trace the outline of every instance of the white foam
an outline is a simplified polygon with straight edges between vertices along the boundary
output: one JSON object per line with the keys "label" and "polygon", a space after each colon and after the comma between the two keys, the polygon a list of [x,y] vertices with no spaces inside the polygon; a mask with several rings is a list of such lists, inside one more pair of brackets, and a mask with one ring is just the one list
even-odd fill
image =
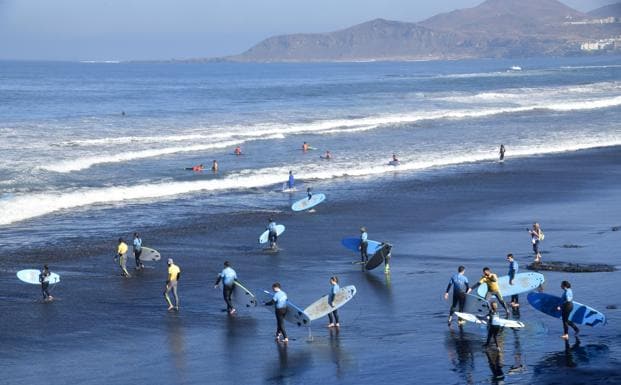
{"label": "white foam", "polygon": [[[54,191],[25,194],[15,194],[0,201],[0,226],[64,210],[93,205],[107,205],[115,203],[131,201],[142,201],[146,202],[171,198],[176,196],[204,191],[223,191],[237,189],[247,189],[281,184],[286,178],[288,171],[293,166],[258,169],[247,169],[223,178],[197,181],[146,183],[141,185],[97,188],[85,188],[69,191]],[[296,167],[299,171],[296,175],[299,180],[322,180],[352,176],[364,176],[385,174],[397,171],[414,171],[497,159],[495,148],[481,149],[460,152],[437,153],[432,156],[423,156],[421,160],[411,157],[402,158],[402,164],[396,167],[387,165],[387,160],[365,160],[354,164],[333,162],[330,166],[320,165],[307,165]],[[621,136],[591,137],[577,139],[538,144],[527,144],[511,147],[510,158],[579,150],[598,147],[617,146],[621,145]]]}

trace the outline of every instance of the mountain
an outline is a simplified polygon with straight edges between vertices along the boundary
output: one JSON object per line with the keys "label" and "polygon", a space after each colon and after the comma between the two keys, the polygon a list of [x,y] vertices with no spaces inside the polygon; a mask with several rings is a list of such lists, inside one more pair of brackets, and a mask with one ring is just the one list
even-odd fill
{"label": "mountain", "polygon": [[602,18],[611,17],[621,18],[621,2],[613,4],[607,5],[588,12],[588,15],[592,17]]}
{"label": "mountain", "polygon": [[475,7],[440,14],[418,23],[414,23],[377,19],[334,32],[326,33],[282,35],[265,39],[242,54],[225,58],[232,61],[284,62],[291,61],[353,61],[376,60],[417,60],[492,57],[518,57],[548,55],[561,55],[580,52],[580,44],[587,41],[621,36],[621,23],[599,24],[582,22],[593,17],[573,9],[556,0],[487,0]]}

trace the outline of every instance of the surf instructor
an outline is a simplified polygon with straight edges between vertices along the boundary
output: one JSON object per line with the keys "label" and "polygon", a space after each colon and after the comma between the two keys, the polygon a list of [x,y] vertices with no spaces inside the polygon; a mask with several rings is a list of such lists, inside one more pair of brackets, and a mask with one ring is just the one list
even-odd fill
{"label": "surf instructor", "polygon": [[277,324],[277,328],[275,338],[278,343],[282,337],[282,342],[288,343],[288,339],[286,331],[284,326],[284,322],[287,311],[287,295],[281,288],[280,283],[276,282],[272,285],[272,289],[274,292],[272,299],[270,301],[263,303],[267,306],[275,305],[275,313]]}
{"label": "surf instructor", "polygon": [[[175,310],[179,311],[179,302],[178,291],[177,287],[180,276],[181,269],[176,265],[175,266],[173,259],[169,258],[167,262],[168,266],[168,274],[164,293],[163,293],[166,301],[169,306],[167,311]],[[175,300],[175,304],[174,307],[169,296],[169,292],[172,290]]]}
{"label": "surf instructor", "polygon": [[485,297],[486,300],[489,300],[494,295],[498,301],[503,307],[506,313],[506,318],[509,319],[510,317],[509,311],[507,306],[500,292],[498,281],[498,276],[492,272],[489,267],[483,267],[483,275],[481,279],[476,283],[472,289],[473,290],[477,289],[481,284],[486,284],[488,288],[488,291]]}
{"label": "surf instructor", "polygon": [[224,261],[224,268],[218,276],[213,288],[217,288],[221,280],[223,284],[223,297],[226,303],[228,313],[232,315],[237,311],[233,306],[231,297],[234,289],[234,284],[237,279],[237,275],[234,269],[231,268],[229,261]]}
{"label": "surf instructor", "polygon": [[[463,265],[458,267],[457,273],[453,274],[450,279],[444,295],[444,299],[448,300],[450,290],[453,289],[452,304],[449,311],[448,324],[450,328],[456,306],[459,312],[463,312],[467,294],[471,291],[467,277],[465,275],[465,268]],[[458,320],[459,325],[463,324],[463,320]]]}

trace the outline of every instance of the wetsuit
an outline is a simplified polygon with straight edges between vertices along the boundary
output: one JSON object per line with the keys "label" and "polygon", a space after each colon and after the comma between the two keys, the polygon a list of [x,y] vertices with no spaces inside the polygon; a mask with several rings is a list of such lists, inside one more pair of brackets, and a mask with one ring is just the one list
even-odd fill
{"label": "wetsuit", "polygon": [[[332,285],[332,286],[328,296],[328,305],[333,308],[333,302],[335,298],[335,296],[338,292],[340,288],[338,284],[337,284]],[[330,324],[338,324],[339,322],[338,313],[336,307],[332,312],[328,314]]]}
{"label": "wetsuit", "polygon": [[289,174],[288,184],[288,188],[291,189],[294,187],[295,180],[293,174]]}
{"label": "wetsuit", "polygon": [[[519,267],[518,262],[514,260],[510,262],[509,263],[509,272],[508,270],[509,281],[512,282],[515,278],[516,274],[518,273]],[[514,304],[519,304],[519,295],[515,294],[511,296],[511,303]]]}
{"label": "wetsuit", "polygon": [[129,274],[126,267],[128,246],[125,242],[120,242],[117,249],[117,252],[119,260],[119,265],[121,269],[121,274],[124,276],[129,276]]}
{"label": "wetsuit", "polygon": [[269,233],[268,238],[270,245],[271,248],[275,247],[277,240],[278,236],[276,227],[276,223],[272,221],[268,225],[268,229]]}
{"label": "wetsuit", "polygon": [[360,240],[360,248],[361,262],[366,263],[368,260],[367,250],[368,246],[368,235],[366,231],[361,233]]}
{"label": "wetsuit", "polygon": [[563,293],[561,297],[562,301],[561,307],[561,311],[563,326],[564,335],[568,334],[568,327],[571,326],[574,330],[576,334],[579,332],[579,328],[569,319],[569,317],[573,309],[573,293],[570,288],[566,288]]}
{"label": "wetsuit", "polygon": [[278,338],[280,334],[284,340],[287,336],[284,325],[284,322],[287,311],[287,294],[281,290],[273,294],[272,300],[266,303],[266,306],[275,305],[275,313],[277,324],[276,337]]}
{"label": "wetsuit", "polygon": [[501,145],[499,153],[500,153],[500,161],[503,161],[504,160],[505,150],[504,146]]}
{"label": "wetsuit", "polygon": [[49,277],[51,273],[47,270],[45,270],[40,273],[39,278],[39,282],[41,283],[41,287],[43,298],[44,300],[48,300],[50,297],[49,290],[48,292],[49,286]]}
{"label": "wetsuit", "polygon": [[498,278],[496,274],[491,274],[488,276],[484,276],[479,280],[478,284],[487,284],[488,291],[485,297],[487,301],[493,296],[495,296],[499,303],[502,305],[506,312],[508,319],[509,317],[509,313],[508,308],[500,292],[498,284]]}
{"label": "wetsuit", "polygon": [[467,278],[464,274],[456,273],[450,278],[446,291],[447,295],[448,294],[452,286],[453,288],[452,304],[449,313],[449,319],[454,314],[456,306],[459,312],[463,312],[464,307],[466,298],[466,294],[469,289],[469,283]]}
{"label": "wetsuit", "polygon": [[234,308],[232,304],[232,299],[231,299],[234,288],[234,282],[238,279],[235,270],[230,267],[225,267],[218,276],[215,284],[216,286],[220,283],[221,279],[223,283],[223,297],[227,305],[227,311],[231,312]]}
{"label": "wetsuit", "polygon": [[133,250],[135,259],[136,267],[137,269],[142,267],[144,266],[141,261],[140,258],[142,251],[142,242],[141,238],[137,237],[135,237],[133,241]]}
{"label": "wetsuit", "polygon": [[495,323],[495,318],[498,318],[498,313],[490,308],[490,310],[487,317],[488,317],[488,329],[487,340],[484,346],[488,346],[492,337],[494,340],[495,346],[498,347],[497,336],[497,335],[500,330],[500,326],[496,324]]}
{"label": "wetsuit", "polygon": [[175,308],[178,309],[179,307],[179,301],[177,285],[180,277],[180,268],[174,264],[170,264],[168,268],[168,277],[164,294],[166,300],[169,305],[169,308],[172,308],[173,306],[168,294],[172,289],[175,300]]}

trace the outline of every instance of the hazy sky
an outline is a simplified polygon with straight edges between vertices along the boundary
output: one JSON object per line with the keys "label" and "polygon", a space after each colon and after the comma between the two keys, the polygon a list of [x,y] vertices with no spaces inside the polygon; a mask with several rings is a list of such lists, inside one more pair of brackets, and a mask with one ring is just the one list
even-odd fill
{"label": "hazy sky", "polygon": [[[328,32],[379,17],[404,21],[420,21],[437,13],[474,6],[483,0],[298,0],[0,0],[0,59],[102,60],[159,59],[221,56],[240,53],[264,38],[278,34],[301,32]],[[616,0],[567,0],[563,3],[582,11],[588,11]]]}

